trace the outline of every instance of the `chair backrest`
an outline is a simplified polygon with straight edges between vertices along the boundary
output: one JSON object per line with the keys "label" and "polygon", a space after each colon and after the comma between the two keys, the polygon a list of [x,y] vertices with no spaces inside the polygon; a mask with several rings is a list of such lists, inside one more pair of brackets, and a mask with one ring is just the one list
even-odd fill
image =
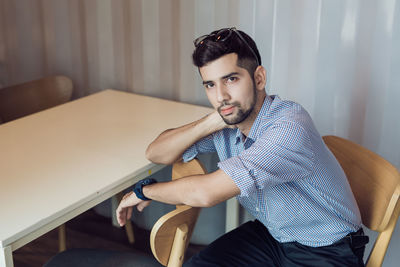
{"label": "chair backrest", "polygon": [[33,81],[0,89],[0,119],[3,123],[14,120],[27,115],[44,110],[69,101],[71,98],[73,90],[72,80],[64,76],[52,76]]}
{"label": "chair backrest", "polygon": [[381,266],[400,212],[400,175],[397,169],[389,162],[380,156],[365,148],[348,140],[334,136],[324,136],[323,139],[325,143],[335,156],[345,172],[360,210],[363,224],[370,229],[379,233],[372,250],[367,261],[367,267],[377,266]]}
{"label": "chair backrest", "polygon": [[[188,245],[201,209],[184,205],[178,205],[176,209],[163,216],[156,222],[151,231],[150,240],[151,248],[154,256],[163,266],[182,266],[185,251]],[[187,163],[179,162],[174,164],[172,170],[172,179],[178,179],[186,176],[200,174],[205,174],[206,170],[199,160],[195,159]]]}

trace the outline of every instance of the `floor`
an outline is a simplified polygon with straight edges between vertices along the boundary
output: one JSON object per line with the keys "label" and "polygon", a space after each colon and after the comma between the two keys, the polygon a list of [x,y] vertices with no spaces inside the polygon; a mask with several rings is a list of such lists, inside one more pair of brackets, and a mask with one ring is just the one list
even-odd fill
{"label": "floor", "polygon": [[[124,229],[112,226],[110,219],[99,215],[90,210],[66,223],[67,241],[67,248],[93,248],[108,249],[124,251],[131,251],[136,249],[151,254],[149,240],[150,232],[139,228],[134,225],[135,241],[133,245],[129,244]],[[57,228],[13,252],[14,264],[15,267],[37,267],[41,266],[53,256],[57,254],[58,250],[58,235]],[[204,246],[190,245],[184,258],[188,258],[195,253],[203,248]]]}

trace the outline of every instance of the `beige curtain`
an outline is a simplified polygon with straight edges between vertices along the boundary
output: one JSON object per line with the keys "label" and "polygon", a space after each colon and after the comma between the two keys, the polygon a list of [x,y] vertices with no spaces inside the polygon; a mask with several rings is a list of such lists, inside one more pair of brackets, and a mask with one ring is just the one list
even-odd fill
{"label": "beige curtain", "polygon": [[[336,134],[350,139],[367,147],[383,156],[400,168],[400,125],[399,121],[400,77],[400,2],[395,0],[237,0],[30,0],[0,0],[0,87],[22,82],[54,74],[63,74],[72,77],[76,89],[74,97],[78,98],[108,88],[115,89],[204,105],[208,104],[197,71],[191,64],[192,40],[196,37],[222,27],[234,26],[247,32],[254,37],[259,46],[264,65],[268,72],[268,93],[297,101],[307,108],[322,134]],[[399,226],[392,241],[399,249]]]}

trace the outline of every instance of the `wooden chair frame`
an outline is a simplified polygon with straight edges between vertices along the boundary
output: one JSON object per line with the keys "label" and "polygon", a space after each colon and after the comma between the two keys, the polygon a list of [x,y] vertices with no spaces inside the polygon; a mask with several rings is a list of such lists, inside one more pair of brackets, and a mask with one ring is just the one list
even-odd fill
{"label": "wooden chair frame", "polygon": [[63,76],[51,76],[44,78],[4,88],[0,89],[0,120],[4,123],[56,106],[70,101],[73,93],[73,85],[70,78]]}
{"label": "wooden chair frame", "polygon": [[[150,240],[151,248],[154,256],[163,266],[174,266],[172,267],[182,266],[185,251],[188,245],[201,209],[184,205],[177,205],[176,209],[163,216],[156,222],[151,231]],[[194,159],[191,161],[186,163],[180,162],[174,164],[172,170],[172,179],[177,179],[191,175],[205,174],[206,170],[198,159]]]}
{"label": "wooden chair frame", "polygon": [[366,266],[371,267],[381,266],[400,213],[400,175],[397,169],[389,162],[380,156],[365,148],[346,139],[334,136],[324,136],[323,139],[325,143],[337,159],[345,172],[360,210],[363,224],[370,229],[379,233],[367,261]]}

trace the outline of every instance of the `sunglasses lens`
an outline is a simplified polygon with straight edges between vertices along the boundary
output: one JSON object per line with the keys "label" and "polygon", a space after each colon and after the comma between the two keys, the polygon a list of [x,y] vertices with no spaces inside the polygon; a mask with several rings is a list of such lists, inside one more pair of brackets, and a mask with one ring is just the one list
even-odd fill
{"label": "sunglasses lens", "polygon": [[197,47],[203,43],[205,39],[206,39],[210,36],[208,35],[205,35],[201,36],[196,39],[195,39],[194,43],[195,47]]}
{"label": "sunglasses lens", "polygon": [[232,31],[232,29],[223,29],[216,33],[207,35],[204,35],[196,39],[195,39],[194,43],[195,47],[197,47],[201,45],[208,39],[213,41],[214,42],[218,42],[227,40],[231,35]]}
{"label": "sunglasses lens", "polygon": [[215,41],[216,42],[223,41],[227,40],[230,36],[232,32],[231,29],[224,29],[220,31],[216,34]]}

